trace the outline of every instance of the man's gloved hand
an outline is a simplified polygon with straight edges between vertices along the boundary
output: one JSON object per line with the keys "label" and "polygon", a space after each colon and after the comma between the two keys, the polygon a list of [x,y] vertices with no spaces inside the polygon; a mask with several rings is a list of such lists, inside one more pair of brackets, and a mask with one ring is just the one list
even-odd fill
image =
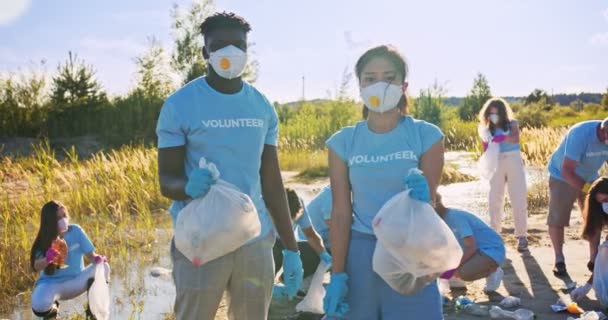
{"label": "man's gloved hand", "polygon": [[326,316],[333,317],[343,317],[349,311],[349,307],[345,300],[348,290],[347,283],[348,277],[346,273],[332,273],[331,275],[330,282],[326,290],[325,296],[323,300],[323,306]]}
{"label": "man's gloved hand", "polygon": [[213,176],[210,170],[206,168],[195,168],[191,173],[188,181],[185,188],[185,193],[193,199],[206,195],[212,185],[216,183],[216,180]]}
{"label": "man's gloved hand", "polygon": [[426,179],[422,174],[418,173],[409,173],[404,179],[404,183],[405,187],[410,189],[410,195],[413,199],[425,202],[430,202],[431,200],[430,192],[428,183]]}
{"label": "man's gloved hand", "polygon": [[283,256],[283,281],[285,285],[284,291],[287,296],[289,300],[293,299],[296,295],[302,284],[303,278],[303,269],[302,262],[300,256],[300,252],[296,252],[286,249],[282,250]]}

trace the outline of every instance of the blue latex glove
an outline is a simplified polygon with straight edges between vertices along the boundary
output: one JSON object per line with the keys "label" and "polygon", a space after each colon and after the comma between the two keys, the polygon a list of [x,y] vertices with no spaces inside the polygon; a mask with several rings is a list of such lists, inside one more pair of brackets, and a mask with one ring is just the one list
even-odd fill
{"label": "blue latex glove", "polygon": [[282,251],[283,257],[283,281],[285,285],[284,291],[288,299],[291,300],[295,297],[302,284],[303,278],[303,272],[304,274],[302,263],[300,256],[300,252],[296,252],[289,250],[285,249]]}
{"label": "blue latex glove", "polygon": [[192,198],[197,198],[206,195],[212,185],[216,183],[216,180],[213,176],[210,170],[206,168],[197,168],[192,171],[189,177],[188,181],[185,188],[185,193]]}
{"label": "blue latex glove", "polygon": [[319,256],[320,260],[329,265],[330,267],[332,264],[332,258],[330,254],[326,251],[323,251]]}
{"label": "blue latex glove", "polygon": [[325,314],[329,317],[344,317],[349,310],[349,305],[344,301],[346,297],[348,290],[347,283],[348,277],[346,273],[332,273],[331,275],[330,282],[326,289],[326,293],[323,302],[323,306]]}
{"label": "blue latex glove", "polygon": [[421,201],[425,202],[429,202],[431,201],[429,185],[426,179],[422,174],[418,173],[411,173],[405,177],[404,181],[405,187],[411,189],[410,194],[411,198]]}

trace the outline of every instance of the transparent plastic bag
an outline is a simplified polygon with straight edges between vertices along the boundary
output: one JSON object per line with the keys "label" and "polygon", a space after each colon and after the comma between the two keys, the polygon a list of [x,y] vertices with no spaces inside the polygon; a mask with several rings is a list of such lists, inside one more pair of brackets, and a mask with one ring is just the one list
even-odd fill
{"label": "transparent plastic bag", "polygon": [[595,264],[593,274],[593,288],[598,299],[600,303],[604,308],[608,307],[608,241],[605,241],[599,246],[597,255],[595,260]]}
{"label": "transparent plastic bag", "polygon": [[499,144],[493,142],[489,142],[488,147],[484,153],[480,157],[477,164],[480,176],[484,179],[490,180],[496,171],[498,167],[499,157]]}
{"label": "transparent plastic bag", "polygon": [[93,283],[89,289],[88,293],[89,307],[93,315],[99,320],[108,320],[110,313],[110,295],[109,286],[105,274],[105,268],[103,263],[95,265],[95,277]]}
{"label": "transparent plastic bag", "polygon": [[212,185],[207,194],[203,197],[192,200],[189,204],[180,211],[176,222],[174,239],[176,248],[195,265],[199,266],[229,253],[237,249],[247,242],[258,236],[261,232],[261,226],[256,208],[250,197],[238,190],[238,188],[220,179],[218,170],[213,163],[208,163],[202,157],[199,163],[199,167],[209,169],[217,180],[216,184]]}
{"label": "transparent plastic bag", "polygon": [[460,263],[463,252],[451,230],[428,203],[412,199],[409,195],[409,190],[405,190],[387,201],[373,220],[373,229],[378,240],[374,254],[373,263],[373,268],[393,289],[404,294],[410,294],[414,293],[436,279],[442,272],[456,268]]}
{"label": "transparent plastic bag", "polygon": [[324,314],[323,305],[323,300],[325,293],[325,289],[323,285],[323,282],[325,274],[329,269],[331,265],[321,261],[320,262],[312,278],[310,287],[304,299],[296,305],[296,311],[301,312],[308,312],[318,314]]}

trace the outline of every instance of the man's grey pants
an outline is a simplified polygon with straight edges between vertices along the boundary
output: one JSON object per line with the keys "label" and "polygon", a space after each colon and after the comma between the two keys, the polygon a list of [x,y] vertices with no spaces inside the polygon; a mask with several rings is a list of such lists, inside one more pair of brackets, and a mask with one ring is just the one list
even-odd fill
{"label": "man's grey pants", "polygon": [[274,281],[274,264],[272,250],[275,241],[272,231],[268,236],[249,244],[245,245],[226,255],[206,263],[199,267],[195,266],[176,248],[173,241],[171,247],[171,254],[173,262],[173,277],[176,287],[176,296],[174,310],[178,320],[213,320],[221,301],[224,291],[227,291],[229,319],[240,320],[267,320]]}

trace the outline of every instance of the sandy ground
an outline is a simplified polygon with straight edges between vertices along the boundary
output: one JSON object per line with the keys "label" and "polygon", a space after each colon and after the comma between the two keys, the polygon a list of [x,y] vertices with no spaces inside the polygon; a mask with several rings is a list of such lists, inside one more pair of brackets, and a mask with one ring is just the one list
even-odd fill
{"label": "sandy ground", "polygon": [[[537,315],[537,319],[565,319],[570,315],[553,313],[550,308],[560,297],[568,295],[564,289],[567,283],[572,280],[580,285],[586,281],[590,274],[586,267],[589,253],[587,242],[580,239],[581,223],[580,211],[574,210],[571,222],[571,227],[567,229],[567,238],[565,248],[567,264],[571,279],[559,279],[552,274],[553,254],[545,224],[546,213],[529,216],[530,252],[520,253],[515,250],[516,242],[512,236],[513,228],[509,210],[506,214],[505,226],[502,233],[507,245],[507,261],[503,267],[505,274],[503,283],[496,293],[489,295],[483,292],[484,280],[469,284],[467,290],[454,290],[447,297],[452,298],[465,295],[485,306],[496,305],[506,296],[513,296],[521,298],[523,308],[530,309]],[[175,293],[169,276],[164,278],[150,278],[142,279],[142,295],[145,305],[140,315],[142,319],[173,319],[163,313],[170,313]],[[483,217],[484,206],[483,199],[487,191],[479,182],[441,187],[445,202],[476,213]],[[293,173],[285,173],[286,185],[295,188],[307,203],[328,181],[322,180],[309,184],[301,183],[293,180]],[[284,304],[273,302],[269,319],[319,319],[319,317],[304,316],[295,314],[295,302]],[[482,317],[473,316],[455,311],[452,304],[448,303],[444,309],[445,319],[482,319]],[[592,290],[588,298],[579,304],[584,310],[601,310]],[[226,319],[227,306],[223,301],[215,319],[222,320]],[[165,256],[161,259],[160,266],[170,268],[170,260]],[[404,319],[425,319],[423,315],[404,315]],[[7,316],[11,319],[30,319],[29,316]],[[81,310],[82,301],[78,301],[72,308],[76,310]],[[29,306],[25,302],[23,314],[29,313]],[[117,296],[125,298],[127,294],[117,293]],[[125,303],[125,309],[130,310],[128,300]],[[120,312],[117,319],[129,313]],[[65,307],[71,306],[66,302]]]}

